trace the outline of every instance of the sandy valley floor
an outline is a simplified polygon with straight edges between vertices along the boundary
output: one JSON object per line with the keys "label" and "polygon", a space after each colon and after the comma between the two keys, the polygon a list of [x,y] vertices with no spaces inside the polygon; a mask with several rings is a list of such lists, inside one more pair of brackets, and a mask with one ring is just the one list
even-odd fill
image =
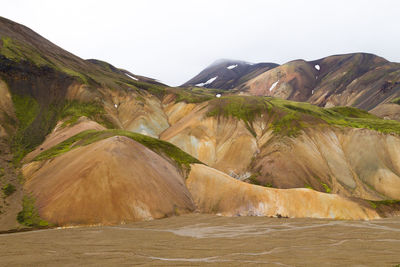
{"label": "sandy valley floor", "polygon": [[371,221],[343,221],[308,219],[295,219],[256,217],[236,217],[232,218],[207,215],[193,214],[177,217],[110,227],[88,227],[44,230],[0,235],[0,266],[35,266],[84,265],[88,266],[139,265],[166,265],[175,266],[218,265],[235,266],[248,265],[289,266],[393,266],[400,263],[400,218],[396,218]]}

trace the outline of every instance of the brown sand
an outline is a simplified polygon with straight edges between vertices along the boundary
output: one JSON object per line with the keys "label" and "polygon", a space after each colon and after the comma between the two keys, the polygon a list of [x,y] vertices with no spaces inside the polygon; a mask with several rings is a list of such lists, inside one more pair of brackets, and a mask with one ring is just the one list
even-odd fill
{"label": "brown sand", "polygon": [[133,266],[200,266],[353,266],[367,266],[392,267],[400,262],[400,219],[396,218],[372,221],[343,221],[308,219],[283,219],[260,217],[235,217],[231,218],[196,214],[182,216],[148,222],[139,222],[127,225],[108,227],[89,227],[69,229],[59,229],[0,235],[0,261],[2,266]]}

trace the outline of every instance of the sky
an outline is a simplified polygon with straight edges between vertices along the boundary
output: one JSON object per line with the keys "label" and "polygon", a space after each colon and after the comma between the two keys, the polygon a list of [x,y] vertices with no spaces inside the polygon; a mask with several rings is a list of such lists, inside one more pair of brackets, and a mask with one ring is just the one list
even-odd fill
{"label": "sky", "polygon": [[25,25],[64,49],[84,59],[94,58],[106,61],[117,67],[126,69],[136,74],[155,78],[169,85],[177,86],[187,81],[213,62],[219,58],[236,59],[251,62],[272,62],[280,64],[297,59],[313,60],[335,54],[362,52],[373,53],[395,62],[400,62],[400,35],[398,31],[400,27],[400,0],[336,0],[332,1],[322,0],[175,0],[64,0],[2,0],[0,15]]}

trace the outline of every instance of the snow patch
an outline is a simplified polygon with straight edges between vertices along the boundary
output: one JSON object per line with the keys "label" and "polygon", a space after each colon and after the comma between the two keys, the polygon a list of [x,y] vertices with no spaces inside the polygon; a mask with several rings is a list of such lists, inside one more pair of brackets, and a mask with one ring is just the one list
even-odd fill
{"label": "snow patch", "polygon": [[226,68],[230,70],[231,70],[237,67],[239,65],[237,64],[233,65],[231,65]]}
{"label": "snow patch", "polygon": [[210,79],[205,83],[206,85],[209,84],[213,83],[218,77],[219,76],[216,76]]}
{"label": "snow patch", "polygon": [[212,83],[219,77],[217,76],[214,77],[208,80],[204,83],[199,83],[194,86],[198,86],[201,87]]}
{"label": "snow patch", "polygon": [[126,73],[124,74],[134,80],[138,81],[138,79],[137,78],[130,75]]}
{"label": "snow patch", "polygon": [[270,89],[268,90],[271,91],[276,87],[276,86],[279,82],[279,80],[277,81],[271,85]]}
{"label": "snow patch", "polygon": [[315,67],[315,69],[319,71],[320,69],[320,65],[316,64],[318,65],[313,66]]}

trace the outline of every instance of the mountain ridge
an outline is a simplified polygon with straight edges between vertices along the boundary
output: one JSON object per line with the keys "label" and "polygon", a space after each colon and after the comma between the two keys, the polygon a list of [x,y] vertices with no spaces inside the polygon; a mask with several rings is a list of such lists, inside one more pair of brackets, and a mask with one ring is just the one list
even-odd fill
{"label": "mountain ridge", "polygon": [[[342,102],[336,99],[343,91],[348,104],[360,98],[360,106],[380,106],[397,96],[397,65],[370,55],[336,56],[322,59],[315,64],[299,60],[281,65],[270,63],[250,65],[240,61],[220,61],[212,67],[222,68],[221,76],[208,83],[214,73],[203,73],[203,86],[170,87],[156,81],[119,68],[100,60],[84,60],[65,51],[25,27],[2,19],[0,23],[0,183],[4,195],[0,216],[0,228],[101,224],[115,224],[173,216],[190,212],[221,213],[227,216],[246,215],[304,217],[315,216],[345,219],[369,219],[397,215],[399,210],[400,159],[396,152],[400,145],[400,122],[378,117],[355,107],[334,107]],[[320,106],[299,101],[315,87],[317,72],[321,73],[318,90],[312,99]],[[226,88],[209,89],[218,81],[231,81]],[[356,97],[350,93],[363,93],[366,80],[374,85],[366,88],[367,94]],[[334,213],[329,213],[330,205],[337,205]],[[268,97],[263,92],[279,92]],[[330,94],[325,99],[319,92]],[[233,83],[240,85],[229,91]]]}
{"label": "mountain ridge", "polygon": [[[385,109],[384,105],[389,104],[400,95],[400,63],[390,62],[383,58],[369,53],[350,53],[334,55],[310,61],[306,61],[301,59],[293,60],[258,73],[249,79],[240,80],[242,76],[237,78],[239,82],[232,86],[228,85],[227,81],[216,75],[219,71],[225,71],[226,64],[220,64],[212,69],[208,67],[202,71],[203,79],[198,79],[200,74],[185,83],[196,87],[195,82],[200,82],[211,76],[217,77],[206,87],[223,89],[229,89],[233,92],[253,95],[272,96],[297,101],[307,102],[321,106],[329,107],[334,106],[352,106],[368,110],[378,109],[375,114],[380,114],[382,109],[387,111],[392,109]],[[397,109],[386,117],[396,118]],[[380,104],[384,107],[379,109]]]}

